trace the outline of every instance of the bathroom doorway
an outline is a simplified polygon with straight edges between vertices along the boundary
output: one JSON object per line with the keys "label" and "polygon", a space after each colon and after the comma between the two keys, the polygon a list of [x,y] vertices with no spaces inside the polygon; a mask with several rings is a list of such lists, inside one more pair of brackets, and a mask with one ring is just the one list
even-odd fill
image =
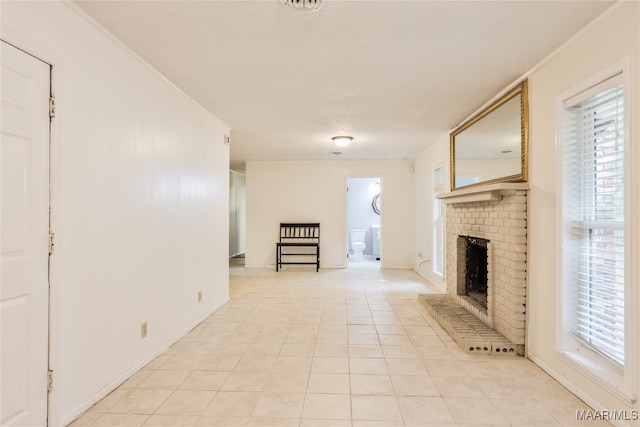
{"label": "bathroom doorway", "polygon": [[375,177],[351,177],[347,179],[347,241],[348,245],[347,262],[347,267],[380,267],[381,253],[381,220],[382,178]]}

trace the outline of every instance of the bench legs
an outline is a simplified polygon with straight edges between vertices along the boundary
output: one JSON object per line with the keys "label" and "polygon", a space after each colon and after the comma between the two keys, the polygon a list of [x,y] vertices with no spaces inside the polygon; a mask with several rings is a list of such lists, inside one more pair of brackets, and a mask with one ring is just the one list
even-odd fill
{"label": "bench legs", "polygon": [[[319,246],[314,247],[316,251],[314,255],[314,253],[282,253],[282,246],[276,242],[276,271],[277,273],[283,264],[287,264],[310,265],[316,265],[316,272],[320,271],[319,270],[320,264],[320,259]],[[282,259],[283,256],[289,256],[294,256],[298,255],[303,256],[315,256],[316,258],[315,262],[297,262],[289,261],[283,262]]]}

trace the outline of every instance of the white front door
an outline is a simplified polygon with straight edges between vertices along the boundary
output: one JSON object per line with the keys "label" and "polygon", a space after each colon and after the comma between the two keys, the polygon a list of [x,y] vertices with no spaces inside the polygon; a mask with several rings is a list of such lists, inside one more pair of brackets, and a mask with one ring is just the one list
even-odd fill
{"label": "white front door", "polygon": [[1,161],[0,234],[0,363],[1,377],[0,426],[44,426],[47,422],[48,325],[49,299],[48,276],[49,194],[49,120],[50,66],[2,41],[1,45],[0,64],[1,95],[0,150]]}

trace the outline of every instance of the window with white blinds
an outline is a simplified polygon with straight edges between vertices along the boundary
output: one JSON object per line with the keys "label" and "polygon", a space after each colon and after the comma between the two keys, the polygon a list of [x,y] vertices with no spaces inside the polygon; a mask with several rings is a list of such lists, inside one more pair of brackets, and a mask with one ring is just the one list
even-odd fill
{"label": "window with white blinds", "polygon": [[588,348],[602,355],[621,366],[625,364],[625,200],[623,84],[620,74],[570,99],[565,102],[562,135],[563,229],[563,251],[564,285],[569,287],[570,302],[567,306],[570,332]]}
{"label": "window with white blinds", "polygon": [[[433,272],[440,275],[443,275],[444,265],[444,203],[442,199],[434,198],[433,203]],[[444,170],[441,163],[434,168],[433,176],[434,188],[433,186],[434,195],[444,191]]]}

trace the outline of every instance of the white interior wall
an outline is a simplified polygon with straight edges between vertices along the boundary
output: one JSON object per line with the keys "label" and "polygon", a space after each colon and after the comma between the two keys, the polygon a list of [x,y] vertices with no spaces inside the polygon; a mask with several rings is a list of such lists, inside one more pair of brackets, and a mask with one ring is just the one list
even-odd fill
{"label": "white interior wall", "polygon": [[381,266],[387,268],[412,268],[413,228],[413,183],[412,162],[405,160],[384,161],[251,161],[246,163],[247,191],[247,229],[246,266],[253,267],[275,266],[275,243],[278,237],[279,222],[321,222],[321,268],[346,268],[347,240],[347,201],[346,190],[347,178],[381,176],[383,196],[381,222]]}
{"label": "white interior wall", "polygon": [[[228,301],[228,266],[227,239],[228,229],[229,153],[223,139],[229,128],[175,88],[82,15],[68,2],[2,2],[2,38],[54,65],[53,83],[57,102],[57,114],[53,125],[51,173],[52,226],[57,238],[51,268],[50,356],[54,379],[49,420],[52,427],[68,423],[218,307]],[[148,321],[148,337],[141,339],[140,326]],[[197,303],[197,291],[203,291],[203,303]]]}
{"label": "white interior wall", "polygon": [[444,192],[449,191],[449,136],[447,133],[429,146],[415,161],[415,190],[414,194],[415,204],[415,222],[414,227],[415,243],[413,253],[413,266],[414,270],[444,291],[446,287],[443,276],[433,273],[433,238],[434,178],[433,174],[436,165],[442,164],[444,168]]}
{"label": "white interior wall", "polygon": [[[632,169],[625,172],[632,174],[633,187],[624,190],[633,192],[632,234],[627,237],[632,243],[635,260],[639,257],[640,241],[640,148],[640,2],[627,2],[596,22],[569,44],[554,58],[531,75],[529,80],[530,130],[529,164],[530,168],[529,252],[528,303],[528,354],[598,409],[619,410],[631,408],[626,403],[616,398],[610,391],[583,372],[568,364],[556,351],[556,336],[561,320],[558,313],[558,295],[560,260],[558,234],[561,230],[557,199],[559,180],[557,164],[559,155],[557,141],[559,118],[556,111],[557,97],[619,61],[629,57],[631,72],[631,87],[624,87],[631,95],[629,109],[632,120],[629,127],[632,150],[624,154],[632,157]],[[637,262],[631,264],[634,294],[625,296],[635,314],[640,311],[640,268]],[[637,382],[640,377],[640,348],[636,339],[625,344],[635,346],[636,393],[640,392]],[[636,337],[640,336],[640,317],[636,314],[633,323]],[[633,407],[638,411],[640,407],[637,400]]]}

